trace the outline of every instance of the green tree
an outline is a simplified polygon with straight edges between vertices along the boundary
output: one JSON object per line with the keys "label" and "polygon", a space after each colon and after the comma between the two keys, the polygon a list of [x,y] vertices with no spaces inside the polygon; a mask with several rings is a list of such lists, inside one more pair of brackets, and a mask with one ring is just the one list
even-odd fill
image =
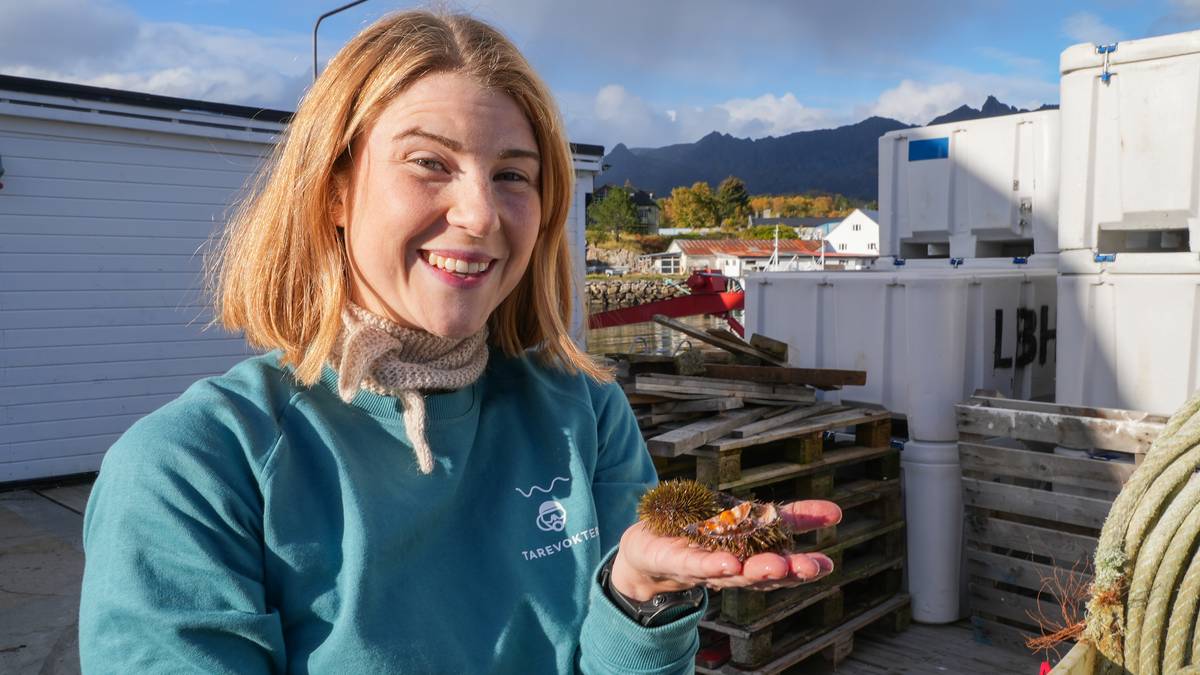
{"label": "green tree", "polygon": [[599,230],[612,233],[615,240],[619,241],[621,230],[630,230],[638,225],[637,210],[628,192],[621,188],[610,188],[602,199],[593,202],[587,209],[587,217]]}
{"label": "green tree", "polygon": [[720,183],[716,194],[716,198],[721,224],[727,227],[740,227],[745,225],[751,212],[750,197],[745,184],[741,179],[731,175]]}

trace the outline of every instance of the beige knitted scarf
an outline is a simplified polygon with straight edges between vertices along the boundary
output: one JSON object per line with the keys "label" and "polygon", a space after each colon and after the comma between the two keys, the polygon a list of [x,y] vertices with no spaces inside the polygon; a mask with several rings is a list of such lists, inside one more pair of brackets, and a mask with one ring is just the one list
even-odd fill
{"label": "beige knitted scarf", "polygon": [[349,302],[342,313],[343,331],[330,359],[338,374],[338,392],[342,401],[351,402],[360,388],[383,395],[399,397],[402,401],[404,423],[422,474],[430,474],[433,469],[433,456],[426,434],[426,406],[422,392],[460,389],[474,383],[482,373],[488,360],[487,327],[464,339],[443,338],[423,331],[405,328]]}

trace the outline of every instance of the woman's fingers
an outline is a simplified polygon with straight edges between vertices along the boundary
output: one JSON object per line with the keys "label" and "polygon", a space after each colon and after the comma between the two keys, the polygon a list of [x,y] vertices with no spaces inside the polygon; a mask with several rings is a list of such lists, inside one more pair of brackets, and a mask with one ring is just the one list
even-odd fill
{"label": "woman's fingers", "polygon": [[842,512],[839,506],[832,502],[824,500],[802,500],[783,505],[779,510],[781,516],[794,531],[801,533],[832,526],[841,522]]}

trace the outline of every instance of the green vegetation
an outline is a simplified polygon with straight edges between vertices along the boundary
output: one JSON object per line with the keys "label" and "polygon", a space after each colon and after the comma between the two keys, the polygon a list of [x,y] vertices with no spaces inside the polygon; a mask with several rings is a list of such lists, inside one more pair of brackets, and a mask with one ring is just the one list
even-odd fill
{"label": "green vegetation", "polygon": [[587,217],[589,224],[589,229],[594,229],[601,233],[610,233],[612,238],[616,241],[620,241],[622,231],[628,231],[638,227],[638,220],[636,207],[627,191],[623,189],[612,189],[607,191],[604,198],[593,202],[587,209]]}

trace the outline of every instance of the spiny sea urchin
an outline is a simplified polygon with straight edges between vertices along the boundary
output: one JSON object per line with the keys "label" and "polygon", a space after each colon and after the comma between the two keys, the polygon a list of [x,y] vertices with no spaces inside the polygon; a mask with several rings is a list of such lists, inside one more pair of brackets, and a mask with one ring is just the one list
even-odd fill
{"label": "spiny sea urchin", "polygon": [[742,560],[761,552],[787,550],[792,543],[792,531],[780,516],[775,504],[743,501],[733,496],[717,493],[694,481],[677,480],[664,483],[646,493],[639,504],[639,517],[646,522],[651,532],[659,536],[682,536],[708,550],[729,552]]}
{"label": "spiny sea urchin", "polygon": [[673,480],[662,483],[644,494],[639,505],[639,518],[645,521],[651,532],[656,535],[673,537],[682,536],[686,527],[691,524],[711,518],[721,511],[717,498],[717,494],[701,484],[690,480]]}

